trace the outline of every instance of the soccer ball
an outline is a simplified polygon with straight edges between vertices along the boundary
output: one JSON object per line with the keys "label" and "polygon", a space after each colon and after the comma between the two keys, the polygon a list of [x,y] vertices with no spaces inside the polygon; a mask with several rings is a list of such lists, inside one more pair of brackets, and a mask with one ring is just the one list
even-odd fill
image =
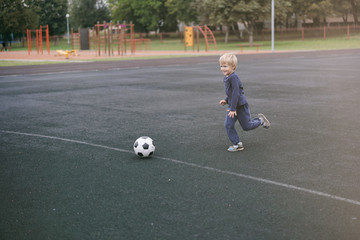
{"label": "soccer ball", "polygon": [[136,140],[133,147],[134,149],[135,154],[141,157],[147,157],[151,156],[154,152],[155,150],[155,146],[152,139],[151,138],[146,136],[142,136]]}

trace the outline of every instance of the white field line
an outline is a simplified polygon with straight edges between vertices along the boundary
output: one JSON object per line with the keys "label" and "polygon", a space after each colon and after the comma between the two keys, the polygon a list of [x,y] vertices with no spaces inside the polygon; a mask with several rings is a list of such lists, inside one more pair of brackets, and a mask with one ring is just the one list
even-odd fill
{"label": "white field line", "polygon": [[[282,187],[286,188],[290,190],[294,190],[309,193],[315,195],[332,199],[349,203],[351,204],[360,206],[360,201],[358,201],[338,196],[318,191],[283,183],[261,178],[243,174],[219,169],[187,162],[182,161],[170,158],[154,156],[151,157],[154,158],[188,166],[202,169],[210,171],[234,176],[255,181]],[[8,134],[13,134],[26,136],[43,138],[56,140],[73,143],[82,144],[94,147],[97,147],[120,152],[129,153],[133,154],[133,151],[117,148],[96,144],[75,140],[50,136],[43,135],[30,133],[25,133],[12,131],[0,130],[0,132]]]}

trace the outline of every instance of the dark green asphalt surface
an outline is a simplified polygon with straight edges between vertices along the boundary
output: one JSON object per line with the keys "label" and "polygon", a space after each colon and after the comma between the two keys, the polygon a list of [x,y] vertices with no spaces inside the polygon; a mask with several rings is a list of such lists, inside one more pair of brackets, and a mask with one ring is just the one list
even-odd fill
{"label": "dark green asphalt surface", "polygon": [[[184,59],[148,60],[113,63],[97,68],[95,64],[73,65],[68,69],[64,65],[42,66],[29,75],[17,66],[0,72],[0,163],[0,239],[202,239],[360,239],[360,132],[359,128],[360,110],[360,50],[274,54],[241,55],[237,72],[243,82],[252,113],[264,113],[272,123],[270,130],[258,129],[247,132],[238,129],[245,148],[243,152],[229,153],[226,150],[230,143],[224,130],[225,108],[217,104],[225,95],[217,56]],[[154,139],[156,147],[154,158],[140,159],[132,151],[133,142],[142,135],[147,135]]]}

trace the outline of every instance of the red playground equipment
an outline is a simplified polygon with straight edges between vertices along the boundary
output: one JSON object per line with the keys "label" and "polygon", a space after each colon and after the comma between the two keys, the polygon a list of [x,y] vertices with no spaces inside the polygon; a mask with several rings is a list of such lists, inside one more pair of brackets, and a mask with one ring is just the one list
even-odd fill
{"label": "red playground equipment", "polygon": [[[114,24],[112,22],[108,23],[104,22],[102,25],[98,22],[95,26],[93,33],[94,46],[96,51],[96,56],[101,56],[103,50],[104,55],[110,56],[114,55],[114,45],[116,44],[118,55],[122,55],[126,54],[127,35],[130,39],[134,39],[134,24],[130,23],[131,24],[118,24],[120,23]],[[131,53],[133,53],[133,48],[131,45]],[[130,33],[127,34],[128,29],[130,29]]]}
{"label": "red playground equipment", "polygon": [[145,39],[141,38],[139,39],[135,39],[134,23],[126,24],[125,23],[121,24],[118,21],[116,24],[104,22],[102,25],[98,22],[95,26],[92,37],[93,41],[93,45],[96,52],[96,56],[101,56],[102,53],[106,56],[113,56],[116,50],[118,55],[126,55],[127,49],[131,50],[131,54],[134,54],[136,51],[137,44],[145,45],[145,48],[147,48],[151,41],[150,39]]}
{"label": "red playground equipment", "polygon": [[[186,31],[185,32],[185,52],[188,46],[193,48],[193,52],[195,50],[194,37],[195,33],[196,35],[196,39],[197,51],[199,51],[199,33],[202,33],[205,43],[205,52],[209,51],[209,46],[211,43],[216,51],[217,51],[217,46],[215,37],[211,30],[205,25],[206,26],[200,26],[184,27],[188,30]],[[191,27],[193,29],[190,31]]]}
{"label": "red playground equipment", "polygon": [[[34,48],[36,44],[37,54],[41,53],[43,56],[43,38],[45,37],[46,41],[46,47],[48,54],[50,54],[49,37],[49,26],[47,25],[44,27],[40,25],[39,29],[31,30],[32,29],[27,29],[27,38],[28,50],[28,54],[29,56],[34,44]],[[32,35],[35,34],[35,43],[32,39]],[[46,36],[42,36],[44,31],[44,35]]]}

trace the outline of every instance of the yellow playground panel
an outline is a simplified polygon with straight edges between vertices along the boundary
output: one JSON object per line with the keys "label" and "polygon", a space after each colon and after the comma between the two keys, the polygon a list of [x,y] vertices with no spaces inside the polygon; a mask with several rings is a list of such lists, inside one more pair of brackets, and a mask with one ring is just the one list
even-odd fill
{"label": "yellow playground panel", "polygon": [[217,52],[217,46],[215,37],[211,30],[205,25],[206,26],[186,26],[184,30],[184,48],[186,52],[187,48],[188,47],[192,47],[194,52],[195,48],[195,43],[194,39],[195,37],[198,52],[200,50],[199,43],[200,45],[199,37],[200,33],[203,35],[205,44],[205,52],[209,51],[209,49],[210,43]]}

